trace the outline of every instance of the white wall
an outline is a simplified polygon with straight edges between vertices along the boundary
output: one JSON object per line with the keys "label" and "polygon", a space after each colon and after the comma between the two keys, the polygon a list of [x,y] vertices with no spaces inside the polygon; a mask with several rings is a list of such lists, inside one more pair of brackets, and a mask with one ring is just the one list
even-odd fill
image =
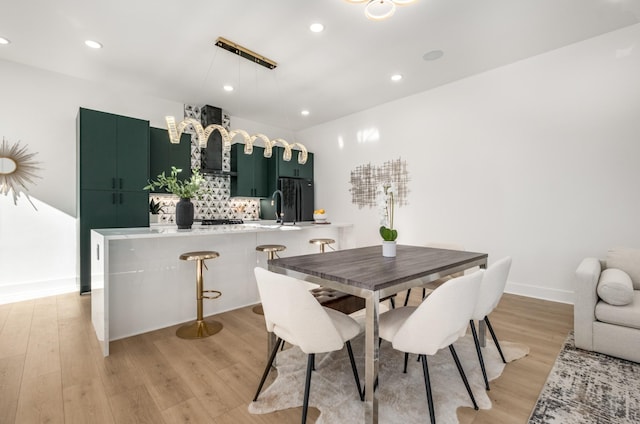
{"label": "white wall", "polygon": [[[251,135],[261,133],[267,136],[270,140],[278,138],[282,138],[291,143],[296,141],[294,132],[279,127],[275,127],[270,125],[249,120],[236,116],[231,115],[230,118],[231,125],[230,126],[232,130],[241,129],[246,131]],[[261,140],[259,138],[255,143],[256,146],[264,146]],[[236,142],[240,140],[240,135],[233,141]]]}
{"label": "white wall", "polygon": [[[354,222],[357,245],[379,244],[377,210],[351,205],[350,170],[369,162],[375,165],[400,157],[407,162],[410,175],[409,205],[397,209],[396,220],[400,243],[415,244],[438,241],[460,243],[470,250],[488,252],[490,262],[508,254],[514,257],[508,291],[572,303],[572,274],[583,256],[604,257],[608,248],[616,246],[640,247],[640,194],[640,51],[640,24],[627,28],[330,122],[299,133],[299,138],[316,156],[316,206],[326,208],[331,220]],[[358,132],[377,129],[379,141],[360,142]]]}
{"label": "white wall", "polygon": [[22,292],[46,288],[50,292],[76,289],[76,116],[80,106],[148,120],[155,126],[164,126],[163,117],[167,115],[183,116],[183,108],[181,104],[68,77],[5,61],[0,62],[0,134],[12,144],[19,141],[32,152],[38,152],[34,159],[40,162],[40,179],[28,189],[39,210],[35,212],[26,199],[21,199],[16,207],[10,198],[2,196],[0,200],[0,303],[18,299]]}

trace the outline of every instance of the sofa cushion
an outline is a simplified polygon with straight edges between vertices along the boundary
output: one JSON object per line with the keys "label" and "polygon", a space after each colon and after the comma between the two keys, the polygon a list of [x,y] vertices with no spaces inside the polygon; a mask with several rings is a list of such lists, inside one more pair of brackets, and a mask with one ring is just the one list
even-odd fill
{"label": "sofa cushion", "polygon": [[630,277],[635,290],[640,290],[640,249],[624,248],[609,249],[606,259],[606,268],[616,268],[625,271]]}
{"label": "sofa cushion", "polygon": [[597,293],[600,298],[607,303],[613,305],[626,305],[632,302],[634,292],[631,279],[627,273],[619,269],[613,268],[607,268],[601,273],[597,287]]}
{"label": "sofa cushion", "polygon": [[601,322],[633,328],[640,329],[640,291],[635,290],[633,294],[633,300],[630,304],[622,306],[617,306],[611,305],[603,301],[599,301],[596,305],[595,312],[596,319]]}

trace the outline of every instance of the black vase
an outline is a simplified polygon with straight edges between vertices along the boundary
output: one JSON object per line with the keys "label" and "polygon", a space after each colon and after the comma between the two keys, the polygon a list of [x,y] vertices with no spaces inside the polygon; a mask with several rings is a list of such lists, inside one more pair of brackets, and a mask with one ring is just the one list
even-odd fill
{"label": "black vase", "polygon": [[194,206],[189,198],[181,198],[179,202],[176,205],[175,214],[176,212],[176,223],[179,229],[191,229],[194,219]]}

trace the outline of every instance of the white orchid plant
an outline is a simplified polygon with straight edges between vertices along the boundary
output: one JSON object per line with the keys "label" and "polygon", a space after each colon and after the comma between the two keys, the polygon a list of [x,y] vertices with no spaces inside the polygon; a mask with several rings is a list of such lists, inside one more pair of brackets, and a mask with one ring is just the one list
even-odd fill
{"label": "white orchid plant", "polygon": [[394,206],[395,200],[394,196],[396,192],[396,187],[394,183],[384,183],[378,185],[376,192],[376,198],[381,220],[380,224],[381,224],[379,231],[384,241],[394,241],[397,239],[398,233],[394,228],[393,221],[394,223]]}

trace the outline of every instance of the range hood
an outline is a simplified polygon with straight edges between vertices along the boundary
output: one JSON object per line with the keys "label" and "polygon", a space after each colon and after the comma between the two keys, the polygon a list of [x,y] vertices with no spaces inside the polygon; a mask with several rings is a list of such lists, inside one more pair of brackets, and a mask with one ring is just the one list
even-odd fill
{"label": "range hood", "polygon": [[[218,131],[214,131],[209,138],[206,147],[201,147],[201,155],[200,172],[207,175],[226,176],[236,175],[237,174],[223,169],[222,137]],[[212,124],[217,124],[222,125],[222,109],[212,106],[206,105],[201,108],[201,123],[204,128]]]}

